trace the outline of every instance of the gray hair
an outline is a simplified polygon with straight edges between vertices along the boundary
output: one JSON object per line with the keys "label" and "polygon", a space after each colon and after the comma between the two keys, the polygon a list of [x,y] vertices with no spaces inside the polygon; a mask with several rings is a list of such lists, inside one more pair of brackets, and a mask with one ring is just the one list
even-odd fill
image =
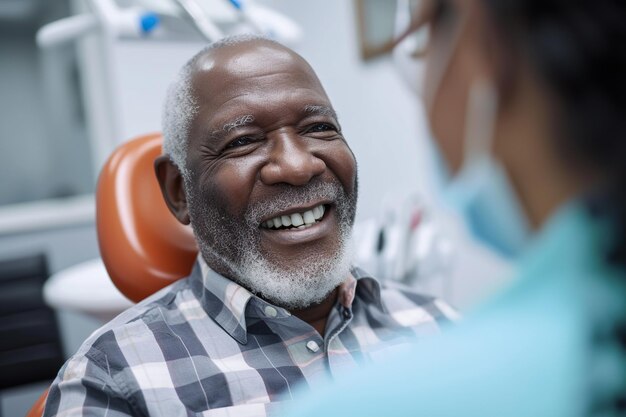
{"label": "gray hair", "polygon": [[190,125],[199,108],[192,86],[192,78],[196,64],[201,57],[213,50],[246,42],[255,41],[265,41],[280,45],[279,43],[262,35],[245,34],[226,37],[205,47],[190,59],[180,70],[177,76],[167,90],[162,117],[163,150],[179,169],[185,180],[190,180],[190,173],[187,165],[188,137]]}

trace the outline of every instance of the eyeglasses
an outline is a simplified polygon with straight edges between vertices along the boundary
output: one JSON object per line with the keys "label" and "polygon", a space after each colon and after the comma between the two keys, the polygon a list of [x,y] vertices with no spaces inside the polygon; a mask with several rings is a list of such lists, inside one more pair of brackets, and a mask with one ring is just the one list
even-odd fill
{"label": "eyeglasses", "polygon": [[424,58],[428,48],[430,31],[430,24],[434,22],[441,11],[446,6],[447,0],[408,0],[398,2],[398,14],[409,14],[408,25],[404,30],[400,31],[398,36],[388,45],[389,48],[387,52],[389,52],[402,43],[410,48],[409,54],[412,58],[417,59]]}

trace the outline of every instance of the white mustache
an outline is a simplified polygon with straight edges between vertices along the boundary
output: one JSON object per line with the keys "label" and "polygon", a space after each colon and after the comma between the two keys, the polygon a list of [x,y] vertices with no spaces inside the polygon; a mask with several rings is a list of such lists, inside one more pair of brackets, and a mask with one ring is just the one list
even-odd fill
{"label": "white mustache", "polygon": [[282,192],[271,198],[264,201],[258,201],[248,207],[245,216],[246,221],[250,227],[257,228],[261,220],[277,213],[288,209],[296,205],[301,206],[311,205],[321,200],[335,202],[345,198],[345,192],[340,184],[333,182],[315,182],[303,187],[297,187],[289,186]]}

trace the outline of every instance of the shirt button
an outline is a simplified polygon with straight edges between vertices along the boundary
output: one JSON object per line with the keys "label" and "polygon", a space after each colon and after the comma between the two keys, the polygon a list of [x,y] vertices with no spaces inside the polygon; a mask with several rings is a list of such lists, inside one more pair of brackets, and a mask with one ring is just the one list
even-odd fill
{"label": "shirt button", "polygon": [[277,316],[277,311],[274,307],[270,306],[266,306],[264,309],[265,314],[269,317],[273,317],[272,318]]}
{"label": "shirt button", "polygon": [[319,346],[316,342],[311,340],[312,341],[307,342],[306,346],[308,350],[309,350],[314,353],[318,351],[319,351],[320,347]]}

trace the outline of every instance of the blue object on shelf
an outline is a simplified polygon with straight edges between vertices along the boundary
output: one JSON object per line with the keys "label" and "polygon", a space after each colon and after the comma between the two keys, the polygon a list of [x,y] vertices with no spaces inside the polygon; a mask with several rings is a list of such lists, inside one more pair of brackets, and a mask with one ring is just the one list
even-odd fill
{"label": "blue object on shelf", "polygon": [[243,2],[240,0],[230,0],[231,4],[236,8],[240,10],[241,10],[243,6]]}
{"label": "blue object on shelf", "polygon": [[155,29],[159,24],[160,20],[157,14],[152,12],[147,12],[142,15],[140,19],[140,24],[141,28],[144,33],[148,33]]}

